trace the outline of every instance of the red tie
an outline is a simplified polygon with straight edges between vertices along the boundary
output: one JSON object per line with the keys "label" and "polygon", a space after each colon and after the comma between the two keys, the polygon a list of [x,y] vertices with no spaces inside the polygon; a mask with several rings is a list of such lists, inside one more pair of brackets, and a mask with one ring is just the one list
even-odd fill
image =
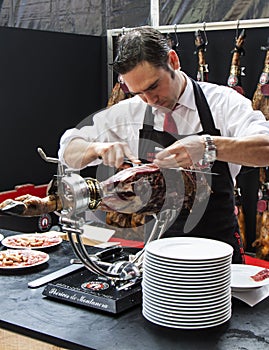
{"label": "red tie", "polygon": [[165,114],[163,126],[163,130],[169,133],[173,134],[177,134],[178,132],[176,124],[172,116],[172,111],[169,111],[171,112]]}

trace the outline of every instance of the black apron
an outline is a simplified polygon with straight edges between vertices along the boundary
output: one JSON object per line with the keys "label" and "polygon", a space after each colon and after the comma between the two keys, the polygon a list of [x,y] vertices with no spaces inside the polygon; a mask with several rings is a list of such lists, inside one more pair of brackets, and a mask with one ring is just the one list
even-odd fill
{"label": "black apron", "polygon": [[[167,230],[162,237],[186,236],[199,237],[214,239],[228,243],[234,248],[232,263],[244,263],[244,251],[239,231],[238,222],[234,210],[235,206],[234,199],[234,186],[227,162],[215,161],[212,167],[211,171],[220,175],[207,175],[212,190],[205,210],[196,226],[186,233],[184,229],[187,218],[190,214],[189,210],[187,214],[185,209],[181,210],[175,222]],[[161,131],[154,130],[153,126],[154,116],[149,105],[146,110],[143,127],[140,131],[139,142],[139,158],[147,162],[152,161],[156,152],[155,147],[167,147],[179,139],[187,135],[174,135]],[[201,88],[194,80],[192,80],[196,104],[198,111],[203,131],[199,134],[209,134],[213,136],[219,136],[220,132],[215,126],[211,112]]]}

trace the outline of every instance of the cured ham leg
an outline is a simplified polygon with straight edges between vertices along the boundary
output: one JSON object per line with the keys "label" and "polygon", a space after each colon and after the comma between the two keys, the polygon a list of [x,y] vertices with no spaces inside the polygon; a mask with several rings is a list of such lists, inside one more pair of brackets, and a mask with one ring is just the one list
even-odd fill
{"label": "cured ham leg", "polygon": [[62,205],[60,199],[57,195],[50,195],[44,198],[41,198],[27,194],[13,199],[8,199],[0,203],[0,212],[8,214],[33,217],[34,216],[40,216],[40,215],[62,209]]}

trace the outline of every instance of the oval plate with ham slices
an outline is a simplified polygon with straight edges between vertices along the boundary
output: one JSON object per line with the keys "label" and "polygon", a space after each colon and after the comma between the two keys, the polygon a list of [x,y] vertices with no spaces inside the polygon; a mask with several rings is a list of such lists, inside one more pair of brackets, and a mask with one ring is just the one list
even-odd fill
{"label": "oval plate with ham slices", "polygon": [[46,263],[49,259],[49,255],[46,253],[41,251],[28,249],[19,250],[15,249],[7,249],[9,250],[4,250],[0,252],[0,269],[17,269],[33,267],[39,265]]}
{"label": "oval plate with ham slices", "polygon": [[42,249],[46,248],[53,247],[60,244],[62,241],[62,239],[59,234],[58,234],[54,232],[47,232],[45,233],[37,233],[31,234],[31,233],[15,235],[4,238],[1,243],[6,247],[8,248],[17,249],[15,248],[22,249]]}
{"label": "oval plate with ham slices", "polygon": [[[252,265],[238,264],[231,264],[231,286],[233,290],[241,291],[245,291],[249,289],[261,287],[269,284],[269,275],[263,273],[265,269],[262,267]],[[262,278],[258,277],[262,275]]]}

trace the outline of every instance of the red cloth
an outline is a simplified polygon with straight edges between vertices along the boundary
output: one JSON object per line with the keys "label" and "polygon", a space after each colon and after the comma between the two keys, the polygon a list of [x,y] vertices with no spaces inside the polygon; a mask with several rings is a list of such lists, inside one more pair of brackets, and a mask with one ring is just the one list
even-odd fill
{"label": "red cloth", "polygon": [[109,242],[118,242],[124,247],[141,248],[145,247],[144,246],[144,242],[141,241],[129,240],[124,239],[115,237],[111,237],[109,240]]}
{"label": "red cloth", "polygon": [[171,112],[167,113],[166,113],[164,118],[163,129],[165,131],[172,134],[177,134],[178,132],[176,124],[171,114],[173,113]]}
{"label": "red cloth", "polygon": [[269,261],[264,260],[253,257],[246,255],[245,256],[245,263],[249,265],[260,266],[260,267],[269,268]]}

